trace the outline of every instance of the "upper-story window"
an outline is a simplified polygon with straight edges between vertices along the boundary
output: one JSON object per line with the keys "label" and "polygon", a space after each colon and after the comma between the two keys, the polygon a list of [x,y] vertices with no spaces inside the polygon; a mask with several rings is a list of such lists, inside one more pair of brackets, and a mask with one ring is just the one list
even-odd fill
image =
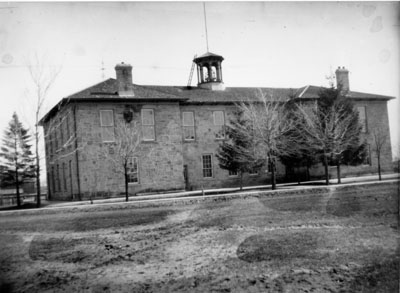
{"label": "upper-story window", "polygon": [[61,117],[59,120],[58,130],[59,128],[60,136],[60,146],[62,149],[64,142],[63,127],[64,123],[63,125],[63,120]]}
{"label": "upper-story window", "polygon": [[182,115],[182,119],[184,140],[194,140],[195,138],[194,116],[194,113],[192,112],[183,112]]}
{"label": "upper-story window", "polygon": [[51,157],[54,153],[54,144],[52,132],[48,133],[47,135],[49,143],[49,149],[50,155]]}
{"label": "upper-story window", "polygon": [[114,119],[113,110],[100,110],[100,119],[101,133],[102,141],[105,142],[112,142],[115,140],[114,131]]}
{"label": "upper-story window", "polygon": [[65,122],[66,124],[66,133],[67,137],[66,139],[69,143],[70,135],[71,137],[70,126],[70,115],[71,114],[67,113]]}
{"label": "upper-story window", "polygon": [[141,110],[142,122],[142,132],[143,140],[148,141],[150,141],[155,140],[155,136],[154,117],[154,110],[152,109],[143,109]]}
{"label": "upper-story window", "polygon": [[213,118],[214,124],[216,127],[216,131],[215,135],[216,139],[224,139],[225,137],[225,128],[224,130],[225,122],[224,111],[214,111],[213,114]]}
{"label": "upper-story window", "polygon": [[54,141],[55,150],[56,152],[59,148],[58,133],[56,129],[55,128],[53,135]]}
{"label": "upper-story window", "polygon": [[365,133],[368,131],[367,119],[366,112],[366,107],[364,106],[360,106],[356,108],[358,109],[357,110],[359,115],[359,120],[362,127],[362,132]]}

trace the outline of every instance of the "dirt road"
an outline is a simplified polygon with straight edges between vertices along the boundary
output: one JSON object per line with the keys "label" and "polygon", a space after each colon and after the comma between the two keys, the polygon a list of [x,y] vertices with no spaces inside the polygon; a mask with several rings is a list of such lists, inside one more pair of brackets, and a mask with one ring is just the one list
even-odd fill
{"label": "dirt road", "polygon": [[276,197],[251,197],[228,200],[220,199],[203,203],[178,206],[119,209],[118,208],[62,211],[52,213],[0,216],[0,276],[1,292],[398,292],[399,261],[397,209],[388,209],[379,202],[392,199],[397,194],[396,185],[386,184],[374,189],[369,187],[369,192],[349,189],[339,194],[318,195],[308,194],[294,198]]}

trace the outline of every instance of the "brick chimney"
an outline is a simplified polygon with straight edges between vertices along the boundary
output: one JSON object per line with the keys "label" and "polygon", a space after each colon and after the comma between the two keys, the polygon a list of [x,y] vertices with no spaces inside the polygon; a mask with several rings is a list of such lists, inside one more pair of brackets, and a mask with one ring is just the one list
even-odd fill
{"label": "brick chimney", "polygon": [[341,87],[341,91],[343,94],[347,94],[348,93],[350,89],[349,84],[349,71],[344,67],[340,67],[339,65],[338,70],[337,68],[335,72],[336,76],[337,88]]}
{"label": "brick chimney", "polygon": [[126,64],[122,62],[120,64],[115,65],[117,83],[118,87],[118,93],[120,97],[132,97],[134,96],[132,80],[132,67],[130,64]]}

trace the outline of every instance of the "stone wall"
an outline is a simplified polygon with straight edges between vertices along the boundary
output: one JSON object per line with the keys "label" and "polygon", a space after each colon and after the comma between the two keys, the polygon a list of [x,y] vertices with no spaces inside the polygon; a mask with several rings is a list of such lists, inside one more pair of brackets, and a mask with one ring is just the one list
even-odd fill
{"label": "stone wall", "polygon": [[[142,142],[134,156],[138,158],[139,172],[139,183],[129,183],[129,191],[131,195],[140,192],[149,192],[175,190],[184,190],[182,144],[179,104],[139,104],[135,103],[132,123],[137,122],[137,127],[141,127],[140,108],[154,109],[155,127],[155,141]],[[103,143],[101,138],[100,115],[100,110],[113,110],[114,116],[114,125],[123,120],[123,111],[132,104],[104,103],[100,105],[89,103],[87,104],[80,104],[77,113],[78,120],[79,166],[81,177],[81,191],[84,197],[102,197],[123,194],[125,190],[123,168],[122,163],[116,164],[112,163],[113,152],[111,149],[114,143]]]}
{"label": "stone wall", "polygon": [[[204,188],[233,187],[240,185],[240,180],[238,176],[229,176],[229,172],[219,167],[218,160],[216,156],[218,147],[224,141],[220,139],[216,139],[215,135],[219,129],[214,123],[213,118],[213,111],[224,111],[225,117],[225,124],[228,124],[230,119],[232,119],[236,106],[232,105],[186,105],[181,107],[181,112],[190,111],[194,113],[195,125],[195,141],[183,141],[183,148],[184,164],[187,165],[188,175],[188,184],[187,189],[192,190]],[[264,170],[255,175],[243,174],[243,186],[266,184],[270,182],[270,174]],[[210,154],[212,158],[213,177],[209,178],[203,178],[203,168],[202,155]],[[279,163],[278,170],[278,176],[284,174],[284,167]]]}
{"label": "stone wall", "polygon": [[[390,137],[387,103],[386,101],[355,101],[355,107],[360,106],[366,106],[367,126],[367,132],[362,135],[367,141],[370,146],[371,154],[371,169],[367,170],[373,172],[377,172],[377,166],[378,164],[375,149],[374,143],[372,138],[372,134],[374,130],[376,130],[387,135],[387,141],[383,148],[381,155],[381,164],[384,171],[392,170],[392,157]],[[366,168],[364,167],[366,172]]]}
{"label": "stone wall", "polygon": [[[218,147],[223,141],[214,136],[219,131],[213,120],[213,111],[224,111],[226,125],[232,117],[236,106],[223,104],[217,105],[180,105],[176,103],[122,103],[102,102],[101,104],[87,103],[70,104],[64,107],[48,122],[44,124],[46,147],[46,165],[50,199],[77,199],[86,197],[100,197],[117,196],[124,193],[124,178],[121,167],[113,165],[104,150],[109,150],[111,144],[103,143],[101,137],[100,110],[113,109],[115,123],[123,120],[123,112],[130,106],[134,111],[133,118],[141,128],[140,109],[145,108],[154,109],[156,141],[141,143],[137,153],[139,165],[139,184],[129,183],[130,194],[162,191],[240,186],[239,176],[229,176],[228,170],[220,169],[216,155]],[[356,101],[355,106],[366,106],[367,127],[368,131],[362,135],[369,143],[371,150],[371,165],[347,166],[342,166],[342,176],[357,175],[377,172],[377,161],[371,134],[373,130],[378,128],[389,136],[387,105],[386,101]],[[195,141],[187,141],[182,138],[182,115],[183,111],[193,111],[195,121]],[[243,185],[270,184],[270,174],[264,170],[256,175],[243,174]],[[392,168],[390,138],[382,151],[382,169],[389,172]],[[209,153],[212,158],[213,177],[204,179],[202,156]],[[322,177],[324,173],[322,166],[317,166],[310,169],[311,176],[315,178]],[[285,167],[278,163],[277,170],[277,179],[285,177]],[[331,170],[331,178],[336,178],[336,170],[333,166]],[[184,166],[187,166],[187,182],[184,177]],[[76,137],[75,134],[75,121],[76,116]],[[58,146],[54,147],[57,139]]]}
{"label": "stone wall", "polygon": [[76,157],[76,140],[74,122],[74,109],[73,105],[68,105],[62,109],[50,120],[43,125],[44,129],[45,141],[46,174],[41,174],[47,176],[48,196],[51,199],[75,199],[79,198],[78,173]]}

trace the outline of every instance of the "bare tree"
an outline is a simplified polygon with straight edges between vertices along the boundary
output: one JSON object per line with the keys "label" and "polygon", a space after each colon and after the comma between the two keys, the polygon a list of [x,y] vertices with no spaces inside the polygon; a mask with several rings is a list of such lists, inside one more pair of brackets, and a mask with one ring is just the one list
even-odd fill
{"label": "bare tree", "polygon": [[254,153],[258,158],[263,158],[265,163],[270,164],[271,168],[271,179],[272,189],[276,189],[276,161],[279,156],[292,154],[298,150],[293,147],[294,140],[289,134],[294,126],[291,122],[291,120],[286,118],[287,112],[285,109],[285,103],[278,98],[274,98],[273,93],[266,93],[259,90],[257,96],[257,101],[242,102],[238,107],[243,114],[244,119],[248,120],[253,129],[244,133],[248,136],[247,140],[253,143]]}
{"label": "bare tree", "polygon": [[379,180],[382,180],[381,175],[381,157],[382,151],[384,147],[388,140],[388,133],[379,127],[374,129],[373,129],[372,133],[373,145],[373,151],[375,152],[378,162],[378,172]]}
{"label": "bare tree", "polygon": [[27,66],[34,88],[34,93],[33,93],[35,101],[34,108],[35,113],[34,128],[35,156],[36,197],[37,207],[40,207],[41,203],[40,166],[40,162],[41,158],[39,148],[40,135],[39,122],[40,119],[43,114],[45,103],[50,89],[53,85],[61,70],[62,67],[50,66],[44,57],[39,57],[37,53],[27,62]]}
{"label": "bare tree", "polygon": [[129,172],[138,167],[133,160],[135,154],[136,154],[141,141],[141,135],[140,129],[137,125],[137,123],[133,121],[129,123],[123,121],[119,121],[116,125],[115,130],[115,138],[114,142],[110,143],[103,143],[101,150],[102,154],[113,164],[116,170],[124,175],[125,189],[125,193],[126,201],[130,200],[129,199],[129,192],[128,188],[130,179],[135,180],[138,178],[129,178],[133,175]]}
{"label": "bare tree", "polygon": [[358,122],[358,114],[354,111],[349,112],[347,103],[338,102],[334,103],[327,107],[323,108],[316,102],[311,105],[298,107],[298,112],[303,122],[302,131],[302,138],[301,143],[304,147],[312,149],[317,153],[322,154],[325,171],[325,176],[326,184],[329,185],[329,177],[328,160],[332,159],[337,163],[338,183],[341,183],[340,164],[343,153],[350,148],[359,143],[359,136],[361,128]]}

